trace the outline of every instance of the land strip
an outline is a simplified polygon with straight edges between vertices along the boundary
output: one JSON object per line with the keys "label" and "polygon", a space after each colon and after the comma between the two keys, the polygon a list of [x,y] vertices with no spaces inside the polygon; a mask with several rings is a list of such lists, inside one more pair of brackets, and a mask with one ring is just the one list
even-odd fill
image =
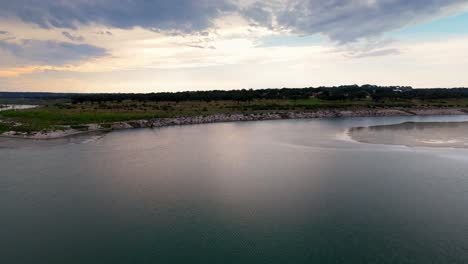
{"label": "land strip", "polygon": [[462,100],[438,101],[396,102],[350,101],[333,102],[323,101],[313,98],[305,100],[260,100],[249,102],[221,101],[205,102],[196,101],[182,102],[163,102],[155,103],[130,101],[120,102],[65,104],[47,105],[32,109],[16,110],[11,110],[0,112],[0,136],[33,139],[51,139],[98,131],[108,131],[121,129],[142,128],[154,128],[178,125],[187,125],[226,122],[234,122],[268,120],[353,117],[406,116],[419,115],[423,116],[434,115],[463,115],[468,113],[468,101]]}

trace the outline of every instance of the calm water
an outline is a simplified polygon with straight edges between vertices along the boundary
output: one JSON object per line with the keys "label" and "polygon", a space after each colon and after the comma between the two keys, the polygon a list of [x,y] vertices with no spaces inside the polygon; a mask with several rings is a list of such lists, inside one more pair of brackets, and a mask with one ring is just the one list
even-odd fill
{"label": "calm water", "polygon": [[468,263],[468,149],[462,149],[395,146],[360,143],[348,140],[344,132],[347,128],[400,123],[410,121],[468,121],[468,116],[452,117],[404,117],[252,122],[248,123],[233,123],[125,131],[54,141],[37,142],[0,139],[0,263],[118,264],[123,263],[423,263]]}
{"label": "calm water", "polygon": [[15,109],[28,109],[38,107],[35,105],[4,105],[0,104],[0,111],[3,111]]}
{"label": "calm water", "polygon": [[385,125],[380,125],[364,127],[357,127],[349,129],[349,135],[354,139],[360,142],[379,144],[387,144],[413,146],[438,147],[468,148],[468,122],[404,122],[404,123]]}

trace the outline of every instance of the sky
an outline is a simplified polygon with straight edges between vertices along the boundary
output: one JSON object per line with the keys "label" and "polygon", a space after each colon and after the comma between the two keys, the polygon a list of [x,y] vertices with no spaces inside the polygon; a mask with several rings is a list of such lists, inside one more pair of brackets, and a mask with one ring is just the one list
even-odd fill
{"label": "sky", "polygon": [[170,91],[326,86],[350,84],[407,85],[417,88],[438,87],[468,87],[468,1],[462,0],[196,0],[0,0],[0,91],[89,92],[133,92],[138,93]]}

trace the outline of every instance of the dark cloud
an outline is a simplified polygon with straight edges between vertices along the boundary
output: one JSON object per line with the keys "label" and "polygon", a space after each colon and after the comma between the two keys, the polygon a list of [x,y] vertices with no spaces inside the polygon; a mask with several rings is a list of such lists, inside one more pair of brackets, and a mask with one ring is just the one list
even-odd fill
{"label": "dark cloud", "polygon": [[19,42],[0,41],[0,49],[9,52],[19,59],[32,64],[61,65],[93,58],[101,57],[107,55],[107,51],[105,49],[90,45],[82,44],[75,44],[63,42],[51,41],[29,40],[22,40]]}
{"label": "dark cloud", "polygon": [[84,37],[80,36],[75,36],[68,32],[64,31],[63,33],[62,31],[62,35],[63,35],[67,38],[73,41],[83,41],[85,40]]}
{"label": "dark cloud", "polygon": [[272,25],[275,11],[271,8],[271,6],[264,2],[255,2],[247,8],[245,8],[242,12],[244,16],[256,22],[255,24],[252,24],[252,26],[261,25],[266,26],[272,29]]}
{"label": "dark cloud", "polygon": [[459,6],[466,4],[466,0],[274,0],[270,1],[258,1],[244,10],[244,14],[253,21],[270,27],[274,21],[277,27],[288,28],[301,33],[312,34],[321,33],[340,43],[352,42],[360,38],[379,35],[385,32],[440,15],[442,11],[450,8],[454,9]]}
{"label": "dark cloud", "polygon": [[97,31],[99,32],[95,32],[95,34],[100,35],[104,35],[113,36],[113,33],[109,31]]}
{"label": "dark cloud", "polygon": [[1,30],[0,31],[0,41],[2,41],[13,40],[17,38],[11,33],[7,31]]}
{"label": "dark cloud", "polygon": [[[36,24],[44,28],[52,28],[75,29],[82,25],[96,24],[119,28],[130,28],[138,26],[158,32],[160,31],[185,32],[202,31],[212,26],[213,19],[232,13],[238,13],[251,20],[253,25],[259,25],[279,29],[290,29],[301,34],[323,34],[340,43],[352,42],[358,39],[374,36],[437,16],[447,9],[455,9],[468,1],[464,0],[257,0],[246,6],[240,4],[244,0],[124,0],[120,1],[104,0],[14,0],[0,0],[0,17],[5,18],[11,16],[18,17],[26,22]],[[102,31],[103,35],[112,35],[107,31]]]}
{"label": "dark cloud", "polygon": [[0,0],[0,17],[15,16],[26,22],[33,23],[45,28],[62,28],[75,29],[80,25],[95,23],[120,28],[131,28],[137,26],[151,29],[164,30],[177,30],[186,32],[200,30],[210,26],[213,18],[217,17],[224,11],[231,11],[235,9],[234,0],[155,0],[151,1],[145,0],[128,0],[124,1],[98,0],[93,1],[85,0],[62,1],[52,0]]}

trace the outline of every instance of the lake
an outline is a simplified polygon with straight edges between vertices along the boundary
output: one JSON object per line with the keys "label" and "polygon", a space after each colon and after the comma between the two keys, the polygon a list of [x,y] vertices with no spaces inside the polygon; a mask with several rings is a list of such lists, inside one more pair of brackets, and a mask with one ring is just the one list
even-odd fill
{"label": "lake", "polygon": [[28,109],[37,107],[37,105],[15,105],[5,104],[7,105],[0,104],[0,111],[12,110],[17,109],[17,110],[22,109]]}
{"label": "lake", "polygon": [[381,139],[363,143],[351,139],[345,132],[353,128],[391,125],[409,122],[468,122],[468,116],[437,117],[401,117],[304,120],[288,120],[200,125],[154,129],[129,130],[48,141],[0,139],[0,263],[79,263],[94,264],[113,263],[419,263],[468,263],[468,149],[460,148],[417,146],[409,147],[397,140],[389,142],[367,131],[368,136]]}

